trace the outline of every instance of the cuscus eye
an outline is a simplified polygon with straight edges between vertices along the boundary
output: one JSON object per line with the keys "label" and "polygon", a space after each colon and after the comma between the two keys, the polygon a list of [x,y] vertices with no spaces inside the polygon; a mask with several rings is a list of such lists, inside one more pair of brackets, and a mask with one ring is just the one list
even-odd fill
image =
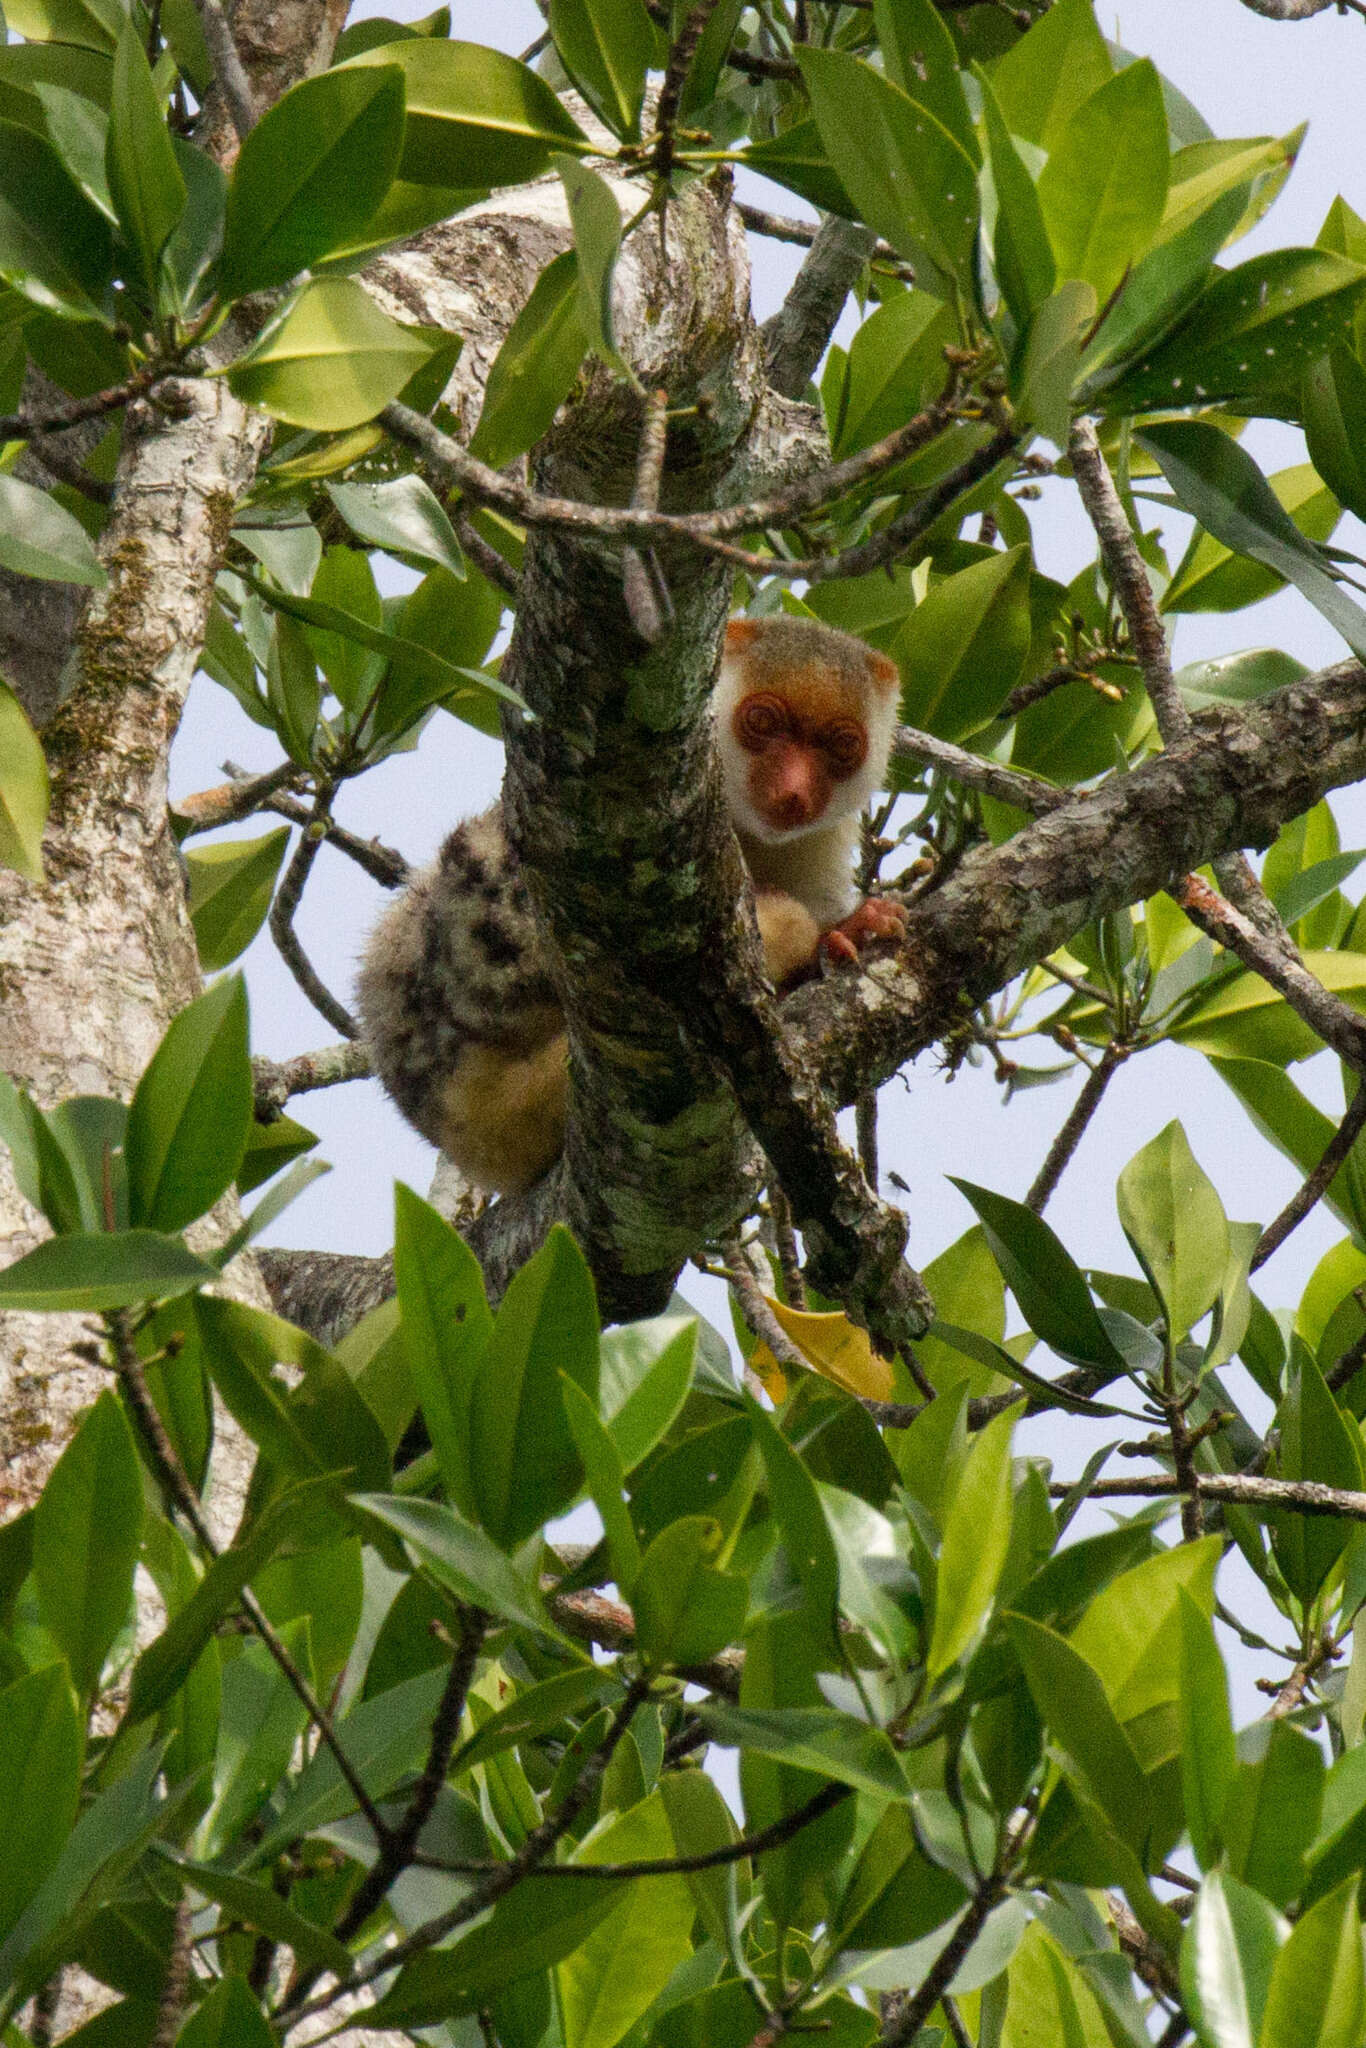
{"label": "cuscus eye", "polygon": [[862,764],[867,752],[867,741],[863,726],[848,721],[828,728],[820,736],[819,744],[834,772],[846,776],[856,771]]}
{"label": "cuscus eye", "polygon": [[789,723],[785,706],[779,697],[767,694],[754,694],[742,700],[736,711],[736,728],[740,740],[751,743],[762,743],[777,737],[786,731]]}

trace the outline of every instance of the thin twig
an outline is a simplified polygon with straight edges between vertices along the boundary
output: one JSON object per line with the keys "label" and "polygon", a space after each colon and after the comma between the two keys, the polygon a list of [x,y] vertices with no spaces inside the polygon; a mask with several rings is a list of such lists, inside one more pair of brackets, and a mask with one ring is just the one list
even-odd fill
{"label": "thin twig", "polygon": [[175,1905],[171,1938],[164,1979],[157,2003],[156,2017],[148,2048],[171,2048],[180,2032],[185,2010],[190,1981],[192,1947],[193,1913],[188,1897],[182,1894]]}
{"label": "thin twig", "polygon": [[[1274,1512],[1288,1509],[1311,1515],[1335,1516],[1366,1522],[1366,1492],[1341,1489],[1306,1480],[1292,1481],[1248,1476],[1198,1473],[1194,1482],[1201,1500],[1256,1506]],[[1176,1496],[1183,1489],[1175,1476],[1166,1474],[1139,1474],[1124,1478],[1099,1479],[1087,1488],[1087,1498],[1163,1498]],[[1051,1497],[1065,1498],[1076,1482],[1054,1481],[1048,1485]]]}
{"label": "thin twig", "polygon": [[1080,418],[1072,429],[1068,450],[1079,494],[1100,543],[1102,556],[1121,608],[1164,744],[1171,747],[1190,731],[1191,717],[1174,679],[1165,633],[1142,557],[1100,447],[1093,422]]}
{"label": "thin twig", "polygon": [[982,1878],[961,1919],[914,1994],[903,2005],[892,2022],[880,2034],[877,2048],[903,2048],[914,2040],[950,1983],[995,1906],[1004,1898],[1009,1887],[1003,1873],[997,1869]]}
{"label": "thin twig", "polygon": [[656,134],[651,167],[661,181],[668,179],[673,169],[676,128],[682,96],[693,60],[705,29],[719,0],[696,0],[670,48],[656,110]]}
{"label": "thin twig", "polygon": [[259,807],[306,827],[322,827],[319,836],[358,865],[383,887],[394,889],[402,888],[412,872],[410,864],[401,853],[375,839],[364,840],[340,826],[326,813],[319,819],[317,811],[294,797],[282,793],[268,796]]}
{"label": "thin twig", "polygon": [[255,125],[257,117],[252,91],[227,19],[217,0],[194,0],[217,84],[238,139],[243,140]]}
{"label": "thin twig", "polygon": [[730,1239],[722,1246],[724,1262],[736,1295],[742,1318],[755,1336],[764,1342],[780,1367],[803,1376],[812,1370],[809,1361],[782,1328],[767,1301],[760,1283],[748,1264],[743,1247],[737,1239]]}
{"label": "thin twig", "polygon": [[[810,248],[822,224],[779,215],[745,202],[736,200],[735,210],[746,228],[764,237]],[[913,283],[915,278],[914,267],[903,259],[890,244],[878,238],[872,247],[870,259],[877,268],[888,270],[905,281]]]}
{"label": "thin twig", "polygon": [[802,1312],[806,1307],[806,1287],[799,1254],[790,1205],[783,1190],[776,1183],[769,1186],[768,1199],[776,1246],[787,1302],[794,1309]]}
{"label": "thin twig", "polygon": [[1073,1107],[1054,1139],[1036,1178],[1025,1198],[1025,1205],[1035,1213],[1041,1215],[1099,1106],[1114,1074],[1130,1055],[1132,1046],[1113,1039],[1105,1048],[1099,1061],[1090,1071]]}
{"label": "thin twig", "polygon": [[1259,1239],[1250,1262],[1249,1272],[1255,1272],[1265,1263],[1326,1193],[1337,1173],[1346,1160],[1366,1121],[1366,1086],[1359,1086],[1338,1127],[1313,1170]]}
{"label": "thin twig", "polygon": [[370,1077],[373,1070],[368,1052],[362,1043],[349,1041],[320,1049],[277,1062],[257,1054],[252,1060],[254,1111],[257,1121],[268,1124],[275,1119],[292,1096]]}
{"label": "thin twig", "polygon": [[118,384],[50,408],[39,414],[20,412],[0,416],[0,441],[32,440],[37,437],[66,430],[119,409],[149,389],[162,372],[159,367],[140,372]]}
{"label": "thin twig", "polygon": [[1041,815],[1069,801],[1076,792],[1058,788],[1026,772],[1003,767],[954,744],[914,728],[898,727],[893,744],[893,758],[921,761],[940,769],[958,783],[977,789],[1033,815]]}
{"label": "thin twig", "polygon": [[269,915],[269,927],[277,948],[300,989],[334,1028],[353,1041],[362,1036],[356,1020],[324,984],[309,961],[293,928],[293,919],[320,846],[331,822],[327,808],[332,791],[320,786],[305,826],[279,885]]}
{"label": "thin twig", "polygon": [[172,807],[176,817],[188,821],[187,837],[238,821],[259,811],[267,800],[285,788],[297,786],[305,780],[305,772],[295,763],[285,760],[269,771],[254,776],[225,762],[223,771],[231,777],[228,782],[178,799]]}
{"label": "thin twig", "polygon": [[[630,1608],[590,1589],[565,1593],[556,1591],[554,1579],[543,1579],[542,1588],[551,1617],[564,1633],[582,1641],[618,1652],[629,1651],[635,1646],[635,1623]],[[728,1648],[706,1663],[677,1667],[679,1675],[687,1681],[732,1701],[738,1700],[744,1653]]]}
{"label": "thin twig", "polygon": [[1170,892],[1176,901],[1197,926],[1237,956],[1281,994],[1289,1005],[1359,1076],[1366,1075],[1366,1020],[1326,989],[1295,954],[1276,943],[1199,876],[1191,873]]}
{"label": "thin twig", "polygon": [[486,579],[515,601],[520,592],[520,575],[475,528],[466,515],[456,512],[452,519],[457,539],[462,549]]}

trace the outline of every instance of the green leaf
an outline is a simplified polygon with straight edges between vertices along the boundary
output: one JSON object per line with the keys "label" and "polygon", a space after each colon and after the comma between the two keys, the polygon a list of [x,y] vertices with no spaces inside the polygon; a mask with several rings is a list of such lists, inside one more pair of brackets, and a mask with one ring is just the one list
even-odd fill
{"label": "green leaf", "polygon": [[0,1939],[8,1933],[57,1861],[77,1814],[82,1754],[82,1736],[67,1670],[60,1662],[29,1673],[0,1691],[0,1797],[6,1817],[6,1853],[0,1864]]}
{"label": "green leaf", "polygon": [[[1211,535],[1197,530],[1162,599],[1163,612],[1229,611],[1251,604],[1283,587],[1284,577],[1265,565],[1236,554]],[[1299,532],[1311,543],[1327,541],[1340,519],[1340,505],[1311,464],[1300,464],[1271,475],[1266,480],[1277,501],[1290,516]]]}
{"label": "green leaf", "polygon": [[[664,1876],[630,1882],[610,1910],[557,1966],[556,1981],[565,2048],[613,2048],[654,2003],[691,1951],[692,1899],[684,1876]],[[668,1858],[676,1854],[668,1809],[658,1789],[587,1844],[576,1860],[579,1865]]]}
{"label": "green leaf", "polygon": [[1038,183],[1039,202],[1061,279],[1081,279],[1091,284],[1102,305],[1156,236],[1166,204],[1170,158],[1166,119],[1158,73],[1146,58],[1121,69],[1077,108],[1053,144]]}
{"label": "green leaf", "polygon": [[767,1411],[747,1399],[747,1411],[756,1442],[763,1458],[768,1495],[791,1573],[804,1590],[806,1622],[814,1641],[833,1646],[839,1596],[839,1566],[836,1548],[812,1473]]}
{"label": "green leaf", "polygon": [[318,1136],[292,1118],[281,1116],[268,1125],[253,1123],[236,1182],[239,1196],[244,1197],[301,1154],[308,1151],[319,1142]]}
{"label": "green leaf", "polygon": [[482,1532],[463,1520],[454,1510],[434,1502],[392,1496],[372,1495],[358,1497],[356,1502],[385,1526],[396,1531],[437,1579],[459,1598],[538,1634],[556,1639],[558,1634],[547,1618],[535,1584]]}
{"label": "green leaf", "polygon": [[1284,1924],[1267,1901],[1234,1878],[1215,1870],[1207,1875],[1198,1894],[1182,1945],[1181,1976],[1183,1999],[1204,2048],[1257,2048],[1262,2012]]}
{"label": "green leaf", "polygon": [[328,482],[326,492],[350,528],[362,540],[416,566],[442,566],[462,581],[466,568],[450,519],[437,496],[423,479],[413,474],[378,483]]}
{"label": "green leaf", "polygon": [[952,310],[928,292],[913,290],[893,294],[861,323],[850,345],[847,370],[838,415],[829,421],[833,452],[840,458],[872,444],[904,424],[922,405],[927,396],[936,395],[944,381],[944,347],[953,334]]}
{"label": "green leaf", "polygon": [[470,452],[497,470],[533,446],[548,429],[558,409],[574,385],[587,344],[579,309],[578,256],[568,249],[547,264],[511,326],[489,371],[481,413],[470,443]]}
{"label": "green leaf", "polygon": [[[269,1313],[215,1296],[204,1296],[196,1305],[206,1364],[223,1401],[243,1429],[285,1475],[305,1480],[332,1474],[334,1487],[376,1491],[388,1486],[392,1472],[386,1442],[379,1423],[339,1361],[298,1328]],[[276,1373],[278,1364],[296,1368],[290,1385]]]}
{"label": "green leaf", "polygon": [[[1360,1438],[1342,1414],[1315,1361],[1297,1345],[1286,1392],[1277,1415],[1280,1437],[1279,1476],[1292,1480],[1309,1479],[1353,1491],[1362,1485]],[[1352,1533],[1352,1522],[1337,1516],[1307,1516],[1288,1511],[1271,1518],[1273,1551],[1291,1590],[1306,1608],[1314,1599],[1337,1564]]]}
{"label": "green leaf", "polygon": [[895,642],[895,652],[903,677],[901,720],[953,741],[963,741],[993,718],[1020,677],[1030,645],[1030,549],[1022,547],[991,554],[933,585]]}
{"label": "green leaf", "polygon": [[949,1669],[974,1641],[989,1614],[1009,1548],[1011,1531],[1011,1434],[1023,1408],[1016,1405],[993,1419],[975,1438],[947,1506],[935,1585],[934,1625],[925,1669],[931,1683]]}
{"label": "green leaf", "polygon": [[1028,1926],[1007,1971],[1009,1994],[1004,2028],[1000,2036],[1001,2048],[1034,2048],[1034,2044],[1058,2044],[1058,2048],[1108,2048],[1114,2037],[1105,2024],[1104,2009],[1077,1961],[1037,1921]]}
{"label": "green leaf", "polygon": [[[20,703],[8,686],[0,682],[0,865],[15,870],[27,880],[40,883],[44,878],[41,847],[48,808],[49,787],[45,756]],[[0,557],[4,549],[4,537],[0,534]],[[3,513],[4,499],[0,495],[0,517]]]}
{"label": "green leaf", "polygon": [[228,367],[228,380],[237,397],[295,425],[323,431],[340,431],[373,418],[402,388],[431,355],[431,343],[397,324],[380,311],[363,288],[351,279],[326,277],[309,282],[287,302],[249,350]]}
{"label": "green leaf", "polygon": [[1215,276],[1214,259],[1239,215],[1244,187],[1216,198],[1173,237],[1161,240],[1136,262],[1107,311],[1083,359],[1083,395],[1089,403],[1093,391],[1104,388],[1142,349],[1152,347],[1181,318]]}
{"label": "green leaf", "polygon": [[595,1708],[617,1687],[610,1671],[585,1667],[563,1671],[523,1690],[482,1724],[477,1733],[459,1747],[452,1758],[451,1773],[469,1768],[505,1750],[549,1732],[570,1717]]}
{"label": "green leaf", "polygon": [[226,967],[245,950],[265,922],[289,838],[288,827],[279,827],[254,840],[233,839],[186,849],[184,856],[189,880],[189,908],[201,965],[209,973]]}
{"label": "green leaf", "polygon": [[34,1528],[34,1570],[43,1620],[66,1656],[76,1688],[87,1700],[96,1692],[107,1652],[129,1618],[143,1516],[141,1471],[130,1428],[115,1395],[106,1389],[97,1399],[53,1469],[36,1506]]}
{"label": "green leaf", "polygon": [[1141,1858],[1145,1850],[1152,1817],[1149,1787],[1132,1744],[1109,1703],[1099,1675],[1085,1657],[1056,1632],[1019,1614],[1008,1618],[1009,1633],[1034,1701],[1056,1744],[1079,1781],[1079,1790],[1099,1808],[1120,1840]]}
{"label": "green leaf", "polygon": [[747,167],[798,193],[815,207],[857,219],[858,210],[832,166],[821,134],[814,119],[798,122],[778,136],[751,143],[738,160]]}
{"label": "green leaf", "polygon": [[667,1432],[681,1410],[691,1387],[698,1354],[699,1319],[670,1310],[658,1317],[619,1326],[603,1334],[601,1346],[601,1400],[604,1419],[626,1472],[634,1470]]}
{"label": "green leaf", "polygon": [[825,149],[865,221],[917,266],[926,285],[936,276],[963,289],[968,286],[978,217],[975,162],[933,114],[874,69],[846,52],[799,45],[796,53]]}
{"label": "green leaf", "polygon": [[477,1494],[470,1467],[470,1418],[476,1380],[494,1326],[477,1260],[444,1217],[400,1182],[395,1189],[395,1269],[404,1351],[448,1499],[468,1521],[475,1519]]}
{"label": "green leaf", "polygon": [[1229,1704],[1227,1677],[1209,1619],[1184,1588],[1178,1590],[1180,1625],[1180,1680],[1177,1699],[1180,1722],[1180,1747],[1184,1808],[1193,1851],[1201,1871],[1208,1871],[1219,1855],[1221,1840],[1220,1825],[1233,1783],[1236,1766],[1236,1750]]}
{"label": "green leaf", "polygon": [[1302,371],[1347,334],[1363,287],[1363,267],[1326,251],[1282,248],[1215,276],[1180,322],[1103,394],[1106,410],[1124,412],[1213,403],[1229,398],[1249,407],[1258,393],[1297,392]]}
{"label": "green leaf", "polygon": [[686,1516],[660,1533],[647,1550],[630,1593],[640,1655],[654,1668],[702,1664],[741,1637],[748,1606],[748,1586],[743,1576],[717,1568],[715,1561],[723,1552],[723,1533],[718,1522],[703,1516]]}
{"label": "green leaf", "polygon": [[1131,1159],[1121,1172],[1117,1187],[1117,1206],[1123,1231],[1165,1309],[1170,1343],[1179,1344],[1219,1296],[1229,1252],[1228,1224],[1217,1192],[1193,1156],[1181,1124],[1173,1121]]}
{"label": "green leaf", "polygon": [[46,138],[11,121],[0,119],[0,276],[33,302],[56,313],[107,322],[105,295],[113,273],[113,240],[109,223],[83,193]]}
{"label": "green leaf", "polygon": [[513,1279],[496,1314],[492,1335],[476,1375],[470,1421],[471,1475],[481,1523],[504,1549],[511,1550],[571,1503],[582,1481],[582,1468],[559,1394],[559,1375],[562,1370],[596,1403],[599,1366],[599,1322],[592,1280],[584,1258],[566,1229],[556,1225],[541,1249]]}
{"label": "green leaf", "polygon": [[879,1801],[906,1801],[910,1784],[886,1732],[848,1715],[826,1708],[749,1709],[703,1705],[697,1710],[710,1738],[721,1745],[774,1758],[782,1763],[870,1794]]}
{"label": "green leaf", "polygon": [[1090,0],[1056,0],[1056,4],[1020,37],[993,68],[992,82],[1010,132],[1047,149],[1054,148],[1075,110],[1111,77],[1114,68]]}
{"label": "green leaf", "polygon": [[1306,370],[1302,391],[1302,417],[1307,444],[1314,467],[1340,503],[1359,517],[1366,513],[1366,369],[1349,347],[1339,343]]}
{"label": "green leaf", "polygon": [[421,38],[382,45],[351,58],[348,66],[398,65],[406,83],[406,127],[398,175],[408,182],[457,188],[476,188],[523,183],[549,169],[553,152],[588,153],[594,147],[542,78],[514,58],[475,42]]}
{"label": "green leaf", "polygon": [[1141,445],[1156,457],[1179,502],[1206,530],[1235,552],[1266,564],[1295,585],[1360,655],[1366,648],[1366,613],[1349,599],[1329,574],[1319,553],[1306,541],[1277,500],[1258,466],[1231,438],[1205,421],[1151,422],[1136,435]]}
{"label": "green leaf", "polygon": [[622,236],[622,219],[615,188],[598,174],[570,157],[557,156],[553,161],[565,189],[577,259],[578,318],[583,334],[608,364],[630,376],[616,345],[612,304],[612,284]]}
{"label": "green leaf", "polygon": [[1038,190],[1010,134],[989,76],[979,66],[976,73],[982,96],[990,168],[998,200],[993,242],[994,264],[1001,287],[1017,326],[1023,329],[1033,311],[1053,293],[1057,277],[1056,265],[1044,220]]}
{"label": "green leaf", "polygon": [[1067,448],[1084,339],[1096,316],[1094,288],[1083,280],[1067,279],[1036,308],[1017,356],[1012,379],[1018,408],[1023,415],[1036,421],[1040,430],[1061,450]]}
{"label": "green leaf", "polygon": [[[569,1427],[584,1468],[586,1488],[599,1514],[616,1584],[627,1590],[633,1586],[641,1565],[641,1551],[629,1510],[623,1497],[625,1475],[621,1457],[596,1408],[574,1381],[561,1375],[561,1397]],[[637,1632],[641,1620],[636,1607]]]}
{"label": "green leaf", "polygon": [[180,1240],[142,1229],[87,1236],[68,1236],[47,1240],[0,1272],[0,1308],[16,1310],[105,1311],[181,1295],[220,1277],[216,1266],[190,1253]]}
{"label": "green leaf", "polygon": [[[166,1852],[175,1869],[185,1877],[193,1890],[227,1909],[224,1918],[258,1930],[291,1949],[299,1962],[318,1966],[340,1976],[348,1975],[353,1964],[347,1949],[328,1932],[291,1907],[271,1886],[236,1875],[217,1866]],[[196,2014],[191,2026],[199,2026],[212,2001],[218,1999],[225,1986],[221,1982]],[[235,2025],[222,2041],[222,2048],[234,2048],[245,2039]],[[184,2048],[190,2031],[187,2027],[178,2038],[177,2048]],[[227,1983],[240,1983],[241,1979],[228,1979]]]}
{"label": "green leaf", "polygon": [[[0,475],[0,567],[31,577],[101,587],[108,581],[87,532],[53,496],[10,475]],[[0,197],[0,218],[5,201]]]}
{"label": "green leaf", "polygon": [[550,0],[548,23],[555,46],[569,76],[617,137],[627,141],[638,137],[647,73],[655,57],[655,33],[641,0]]}
{"label": "green leaf", "polygon": [[975,165],[981,163],[981,150],[959,72],[957,51],[943,17],[930,0],[874,0],[874,20],[887,76],[909,96],[924,105],[959,144]]}
{"label": "green leaf", "polygon": [[1300,1897],[1304,1882],[1305,1855],[1318,1829],[1325,1777],[1322,1757],[1312,1739],[1286,1721],[1256,1724],[1239,1739],[1239,1763],[1225,1808],[1221,1828],[1230,1872],[1280,1907]]}
{"label": "green leaf", "polygon": [[233,298],[288,283],[299,272],[357,236],[375,214],[395,174],[404,137],[404,77],[396,66],[367,69],[334,69],[294,84],[262,117],[243,142],[229,189],[220,276],[223,293]]}
{"label": "green leaf", "polygon": [[269,2048],[274,2038],[257,1997],[242,1975],[230,1974],[221,1978],[187,2020],[177,2037],[176,2048]]}
{"label": "green leaf", "polygon": [[186,206],[188,194],[165,118],[164,107],[131,17],[124,22],[115,55],[106,162],[109,189],[124,239],[135,256],[140,275],[156,300],[160,257]]}
{"label": "green leaf", "polygon": [[1023,1204],[950,1176],[980,1217],[995,1258],[1031,1329],[1058,1354],[1074,1363],[1097,1366],[1112,1376],[1124,1369],[1124,1362],[1104,1328],[1083,1276],[1048,1225]]}
{"label": "green leaf", "polygon": [[897,1948],[927,1936],[951,1918],[966,1902],[967,1895],[961,1880],[929,1859],[918,1841],[909,1804],[886,1806],[859,1856],[836,1917],[834,1938],[840,1951]]}
{"label": "green leaf", "polygon": [[138,1085],[130,1107],[126,1141],[131,1217],[134,1225],[166,1231],[176,1231],[208,1212],[234,1180],[244,1153],[252,1115],[253,1090],[249,1056],[246,992],[239,976],[219,981],[173,1020]]}
{"label": "green leaf", "polygon": [[1313,2042],[1316,2048],[1357,2048],[1366,2030],[1366,1976],[1363,1972],[1362,1928],[1356,1901],[1358,1881],[1355,1873],[1304,1913],[1276,1957],[1269,1985],[1258,2048],[1300,2048],[1300,2043]]}

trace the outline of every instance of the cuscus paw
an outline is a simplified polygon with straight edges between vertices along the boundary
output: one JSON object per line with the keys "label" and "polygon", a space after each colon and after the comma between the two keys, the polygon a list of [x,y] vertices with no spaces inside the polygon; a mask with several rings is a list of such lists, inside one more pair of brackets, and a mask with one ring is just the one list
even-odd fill
{"label": "cuscus paw", "polygon": [[823,956],[830,962],[857,961],[863,948],[878,941],[900,939],[905,932],[908,913],[903,905],[891,899],[871,897],[864,900],[850,915],[824,934],[821,944]]}

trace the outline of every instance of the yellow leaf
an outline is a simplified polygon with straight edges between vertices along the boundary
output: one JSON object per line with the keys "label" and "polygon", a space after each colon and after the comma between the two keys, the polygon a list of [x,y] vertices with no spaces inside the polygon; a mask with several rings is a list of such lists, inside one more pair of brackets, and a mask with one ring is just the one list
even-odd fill
{"label": "yellow leaf", "polygon": [[891,1363],[875,1355],[867,1332],[856,1326],[842,1313],[810,1313],[792,1309],[770,1296],[764,1297],[783,1331],[798,1347],[816,1371],[858,1397],[886,1401],[893,1399],[894,1387]]}
{"label": "yellow leaf", "polygon": [[760,1382],[764,1391],[777,1408],[785,1401],[789,1390],[787,1376],[768,1345],[761,1338],[746,1362]]}

